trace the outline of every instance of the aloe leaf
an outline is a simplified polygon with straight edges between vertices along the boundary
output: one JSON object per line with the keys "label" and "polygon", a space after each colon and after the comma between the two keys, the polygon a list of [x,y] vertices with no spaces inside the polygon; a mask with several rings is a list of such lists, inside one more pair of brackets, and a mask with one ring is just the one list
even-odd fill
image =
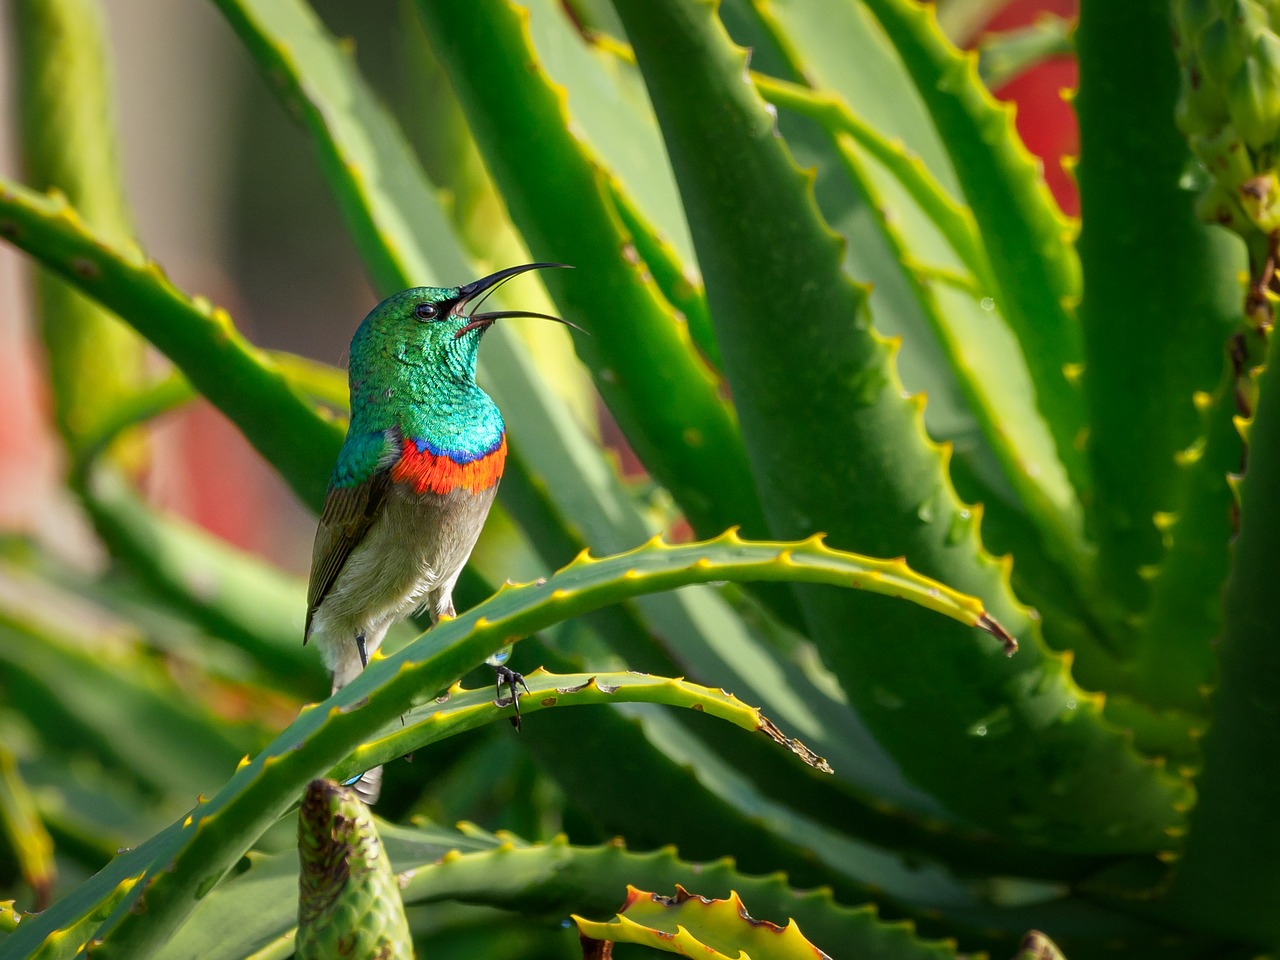
{"label": "aloe leaf", "polygon": [[174,517],[164,517],[146,505],[120,476],[101,470],[87,483],[86,506],[115,554],[149,586],[202,627],[249,653],[258,669],[270,677],[274,685],[300,695],[316,697],[329,688],[320,658],[302,646],[305,586],[259,560]]}
{"label": "aloe leaf", "polygon": [[[1043,548],[1069,578],[1077,594],[1088,595],[1090,549],[1083,539],[1080,504],[1059,470],[1051,442],[1044,435],[1035,411],[1026,401],[1031,384],[1014,373],[1018,361],[1013,351],[1000,349],[992,329],[995,317],[983,317],[970,296],[938,286],[913,274],[910,278],[924,315],[952,370],[969,408],[1022,508],[1039,532]],[[886,238],[904,263],[911,262],[907,238],[885,213],[878,213]],[[866,174],[853,150],[846,143],[842,151],[852,178],[866,181]],[[983,350],[974,352],[969,345],[984,339]],[[877,194],[868,182],[866,191],[873,199]]]}
{"label": "aloe leaf", "polygon": [[1076,53],[1072,38],[1075,20],[1043,12],[1028,26],[982,35],[976,46],[979,56],[979,75],[988,88],[995,90],[1041,64],[1057,58],[1067,58]]}
{"label": "aloe leaf", "polygon": [[[1238,374],[1235,362],[1227,355],[1217,387],[1212,393],[1195,393],[1193,403],[1203,417],[1202,436],[1175,457],[1180,473],[1176,510],[1154,518],[1165,541],[1165,556],[1151,584],[1151,605],[1144,615],[1133,666],[1135,694],[1156,708],[1177,708],[1202,714],[1208,711],[1208,691],[1216,678],[1217,664],[1213,646],[1223,626],[1222,590],[1228,576],[1236,501],[1227,479],[1244,464],[1244,446],[1236,424]],[[1256,335],[1247,331],[1243,336],[1256,342]]]}
{"label": "aloe leaf", "polygon": [[[1001,864],[1001,871],[1047,870],[1054,876],[1080,867],[1014,850],[1002,851],[991,839],[957,826],[934,800],[909,786],[847,705],[811,679],[809,671],[776,654],[746,622],[769,616],[757,608],[744,615],[707,587],[693,587],[674,593],[639,598],[634,609],[627,603],[596,612],[588,620],[614,652],[639,669],[665,674],[682,673],[733,690],[794,732],[831,761],[837,777],[810,777],[766,745],[715,726],[697,733],[716,752],[751,777],[757,788],[821,822],[872,842],[958,858],[963,863]],[[570,482],[574,461],[567,457],[561,465],[549,464],[545,483],[535,484],[522,470],[509,471],[503,485],[508,498],[522,501],[516,508],[547,558],[572,555],[585,547],[578,531],[606,547],[627,535],[623,500],[595,505],[572,492],[585,489]],[[580,669],[530,640],[521,648],[533,643],[533,662],[552,663],[557,671]],[[580,525],[570,529],[549,499],[563,500],[569,495]],[[589,461],[580,474],[592,491],[598,479]],[[542,517],[530,527],[529,518]]]}
{"label": "aloe leaf", "polygon": [[527,14],[528,40],[549,81],[565,91],[564,108],[575,136],[608,172],[618,192],[626,195],[635,209],[642,210],[658,232],[668,240],[675,255],[695,269],[692,246],[676,186],[668,167],[650,161],[661,152],[661,136],[637,66],[622,44],[580,31],[562,4],[554,0],[523,0],[518,4]]}
{"label": "aloe leaf", "polygon": [[946,192],[957,195],[960,187],[946,148],[930,116],[929,110],[893,43],[864,3],[828,3],[824,0],[794,0],[786,5],[749,0],[755,13],[793,63],[800,54],[805,64],[804,82],[816,89],[833,91],[845,102],[854,106],[865,121],[892,140],[900,140],[911,153],[917,155]]}
{"label": "aloe leaf", "polygon": [[[593,332],[576,343],[608,405],[649,471],[670,490],[696,529],[703,534],[735,524],[754,535],[765,528],[731,409],[718,394],[718,379],[696,354],[685,328],[641,268],[619,255],[631,241],[613,207],[607,173],[592,149],[572,134],[562,91],[553,85],[536,58],[522,11],[503,0],[490,0],[480,5],[418,4],[427,32],[467,112],[477,143],[533,255],[574,264],[579,270],[564,277],[549,275],[544,279],[566,317]],[[482,60],[466,53],[482,46],[490,53]]]}
{"label": "aloe leaf", "polygon": [[[754,74],[757,89],[773,104],[807,115],[836,134],[838,154],[850,177],[860,184],[859,191],[872,201],[868,206],[906,275],[926,324],[939,346],[965,404],[1018,500],[1018,511],[1032,521],[1036,529],[1003,545],[1017,556],[1049,554],[1051,572],[1017,570],[1021,582],[1030,583],[1037,593],[1065,582],[1071,595],[1063,610],[1086,624],[1090,617],[1079,597],[1092,593],[1090,552],[1082,537],[1081,506],[1059,463],[1052,442],[1031,399],[1034,393],[1014,338],[994,301],[982,292],[993,288],[989,265],[970,210],[957,204],[919,158],[853,114],[836,95]],[[953,275],[948,267],[920,267],[918,260],[942,255],[957,256],[970,275]],[[986,504],[1004,498],[988,485],[973,486],[981,474],[969,474],[969,490]],[[934,415],[927,422],[934,435],[951,436],[961,450],[974,446],[975,438],[945,432]],[[873,295],[870,307],[879,324],[886,323],[883,302]],[[931,223],[950,251],[929,242]],[[814,73],[807,62],[800,61],[796,70],[805,77]],[[903,353],[904,378],[908,379],[910,354]],[[906,349],[913,347],[911,331],[903,331]],[[980,342],[984,349],[975,352],[970,345]],[[1006,528],[1022,532],[1024,524]],[[967,455],[985,455],[985,448]]]}
{"label": "aloe leaf", "polygon": [[190,299],[170,284],[159,267],[134,247],[118,248],[89,228],[63,198],[43,196],[0,177],[0,236],[22,249],[124,319],[179,367],[193,386],[233,420],[256,449],[273,464],[303,501],[318,509],[323,500],[329,471],[343,436],[337,425],[328,422],[290,386],[283,374],[236,331],[227,313],[203,299]]}
{"label": "aloe leaf", "polygon": [[[116,244],[131,240],[130,218],[120,184],[103,13],[97,0],[22,0],[14,5],[15,49],[19,66],[16,91],[21,121],[21,144],[27,179],[41,190],[53,188],[65,195],[96,232]],[[55,422],[73,454],[114,401],[131,393],[144,378],[143,342],[107,311],[54,275],[38,271],[35,291],[51,381]]]}
{"label": "aloe leaf", "polygon": [[745,955],[762,960],[808,958],[821,953],[818,947],[805,938],[794,920],[782,926],[752,918],[741,898],[735,893],[722,900],[709,899],[689,892],[677,883],[675,895],[670,897],[642,891],[629,884],[625,901],[614,918],[606,922],[591,921],[576,915],[572,918],[584,938],[611,943],[619,941],[643,944],[660,951],[691,956],[734,957]]}
{"label": "aloe leaf", "polygon": [[406,287],[437,282],[448,284],[463,282],[470,270],[457,246],[450,225],[394,120],[361,78],[350,59],[306,4],[292,0],[215,0],[218,7],[288,106],[300,116],[317,150],[323,172],[339,202],[345,220],[376,288],[387,294]]}
{"label": "aloe leaf", "polygon": [[[1083,227],[1078,246],[1086,289],[1078,311],[1085,345],[1083,385],[1089,418],[1088,453],[1095,492],[1087,502],[1089,528],[1098,545],[1098,580],[1120,605],[1119,617],[1140,615],[1150,601],[1149,581],[1142,574],[1165,556],[1155,515],[1178,510],[1176,454],[1197,439],[1202,425],[1191,398],[1196,391],[1211,390],[1218,376],[1222,344],[1242,314],[1238,273],[1245,263],[1242,244],[1223,229],[1199,223],[1193,210],[1195,198],[1182,181],[1191,155],[1172,118],[1180,79],[1169,37],[1168,10],[1154,6],[1116,5],[1103,1],[1083,4],[1078,32],[1080,87],[1075,103],[1080,122],[1082,163],[1078,167]],[[1134,43],[1149,44],[1153,55],[1138,66],[1131,57]]]}
{"label": "aloe leaf", "polygon": [[[977,602],[910,573],[900,561],[875,561],[829,550],[816,541],[793,544],[751,544],[730,533],[713,542],[669,547],[655,542],[625,554],[600,560],[583,557],[544,582],[504,589],[458,619],[443,622],[398,653],[371,661],[369,668],[325,704],[305,712],[252,761],[245,763],[215,797],[201,804],[153,846],[145,879],[115,910],[99,930],[99,956],[147,957],[168,938],[200,899],[265,828],[279,818],[305,782],[337,764],[370,735],[390,725],[414,705],[504,645],[558,621],[631,596],[691,583],[727,579],[814,579],[902,597],[986,630],[1000,630]],[[55,928],[63,913],[50,913],[15,933],[30,949]],[[111,889],[122,879],[113,863],[98,874],[95,890]],[[121,870],[136,868],[135,857],[124,857]]]}
{"label": "aloe leaf", "polygon": [[1192,816],[1184,858],[1179,862],[1169,906],[1179,917],[1190,918],[1206,929],[1272,946],[1280,943],[1280,875],[1274,867],[1280,854],[1280,826],[1273,815],[1280,798],[1280,778],[1271,760],[1274,744],[1280,741],[1280,716],[1274,709],[1280,630],[1273,608],[1275,543],[1280,542],[1280,404],[1278,338],[1272,337],[1266,372],[1260,376],[1258,408],[1248,430],[1249,464],[1240,486],[1240,532],[1233,546],[1230,573],[1223,601],[1224,631],[1218,645],[1219,679],[1212,701],[1212,722],[1203,742],[1204,769],[1196,784],[1200,797]]}
{"label": "aloe leaf", "polygon": [[[820,527],[842,542],[897,552],[984,595],[1021,634],[1037,635],[1030,619],[1009,592],[1005,573],[981,548],[946,479],[941,456],[922,434],[917,405],[903,400],[887,346],[870,328],[865,313],[866,293],[841,274],[839,245],[815,211],[807,182],[772,135],[773,121],[752,88],[741,83],[744,55],[726,42],[706,4],[618,3],[661,121],[689,215],[731,384],[750,384],[735,399],[773,529],[792,535]],[[962,816],[1034,843],[1076,852],[1163,849],[1184,788],[1141,760],[1117,734],[1098,721],[1098,706],[1071,682],[1064,663],[1031,642],[1010,662],[997,657],[994,647],[957,646],[945,632],[901,611],[889,621],[887,608],[846,595],[805,590],[801,595],[819,647],[859,711],[910,777]],[[1052,792],[1026,782],[1020,771],[1051,756],[1058,772]],[[852,623],[872,628],[864,637],[893,635],[892,646],[849,637]],[[805,319],[779,337],[777,305],[785,303],[788,316]],[[1008,787],[996,798],[978,786],[992,781]],[[743,231],[746,222],[771,224],[769,232]],[[705,91],[696,108],[685,94],[690,88]]]}
{"label": "aloe leaf", "polygon": [[237,735],[232,725],[214,718],[182,694],[154,663],[144,660],[134,651],[112,655],[109,649],[96,649],[68,636],[59,636],[54,630],[17,611],[0,608],[0,660],[5,666],[9,703],[28,715],[57,717],[56,736],[52,728],[44,734],[57,742],[94,753],[104,762],[128,772],[141,783],[164,796],[188,797],[217,785],[220,776],[257,738]]}
{"label": "aloe leaf", "polygon": [[18,768],[17,757],[7,744],[0,743],[0,828],[4,832],[10,854],[17,863],[23,880],[35,894],[35,910],[42,910],[47,906],[57,879],[57,870],[54,858],[54,844],[39,813],[30,787]]}
{"label": "aloe leaf", "polygon": [[325,960],[343,954],[355,956],[412,958],[413,950],[408,925],[396,880],[368,809],[355,792],[332,781],[316,780],[308,786],[300,806],[298,833],[301,866],[298,934],[296,942],[297,960]]}
{"label": "aloe leaf", "polygon": [[1087,468],[1077,443],[1085,424],[1083,399],[1068,378],[1068,370],[1083,359],[1080,332],[1071,311],[1080,293],[1079,267],[1070,244],[1071,227],[1058,209],[1040,175],[1035,161],[1021,144],[1013,127],[1012,110],[997,103],[977,75],[977,54],[961,54],[940,32],[932,9],[907,0],[864,0],[895,46],[941,134],[966,199],[979,226],[999,288],[991,293],[1018,339],[1036,391],[1036,404],[1053,434],[1058,454],[1076,490],[1088,490]]}
{"label": "aloe leaf", "polygon": [[[573,846],[561,836],[545,844],[529,844],[510,834],[490,836],[468,827],[463,833],[429,824],[406,828],[378,821],[378,828],[393,865],[403,879],[402,895],[407,905],[454,900],[516,909],[533,916],[557,919],[569,912],[601,912],[617,906],[629,882],[667,888],[696,876],[699,889],[723,896],[736,889],[749,899],[758,915],[782,924],[791,916],[820,944],[842,944],[850,953],[866,960],[946,960],[955,956],[954,946],[948,942],[919,940],[910,922],[880,920],[873,906],[852,908],[834,902],[829,891],[797,893],[783,876],[753,877],[740,872],[729,859],[700,864],[683,861],[671,847],[652,853],[634,853],[619,842],[597,847]],[[215,889],[196,910],[189,925],[157,955],[163,960],[232,960],[288,934],[293,924],[291,901],[296,890],[297,862],[291,852],[266,856],[250,852],[243,871]]]}
{"label": "aloe leaf", "polygon": [[[675,679],[636,673],[550,674],[540,668],[524,675],[529,688],[521,697],[522,715],[558,707],[623,702],[656,703],[685,708],[727,721],[746,730],[760,733],[824,773],[832,772],[826,761],[798,740],[786,737],[772,721],[731,694]],[[344,780],[371,767],[402,757],[423,745],[491,722],[502,715],[503,707],[496,707],[490,686],[468,691],[456,684],[438,698],[404,715],[403,720],[360,746],[332,772],[335,779]]]}
{"label": "aloe leaf", "polygon": [[971,211],[958,203],[933,175],[918,156],[913,154],[899,141],[890,140],[884,133],[857,115],[834,94],[754,73],[753,80],[762,97],[774,105],[809,117],[833,132],[847,134],[874,159],[888,170],[939,231],[972,275],[979,291],[988,290],[994,285],[983,244]]}
{"label": "aloe leaf", "polygon": [[721,365],[720,354],[709,314],[701,278],[649,221],[637,204],[616,182],[610,180],[610,193],[616,212],[633,244],[635,251],[649,271],[662,294],[684,319],[691,339],[707,363],[717,371]]}

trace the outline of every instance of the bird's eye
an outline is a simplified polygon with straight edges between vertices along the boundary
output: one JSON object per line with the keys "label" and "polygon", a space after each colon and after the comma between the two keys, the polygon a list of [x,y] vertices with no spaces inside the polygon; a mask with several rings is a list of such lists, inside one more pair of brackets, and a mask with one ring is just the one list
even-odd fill
{"label": "bird's eye", "polygon": [[438,312],[436,307],[432,304],[428,303],[419,303],[414,310],[414,314],[419,321],[427,321],[436,317]]}

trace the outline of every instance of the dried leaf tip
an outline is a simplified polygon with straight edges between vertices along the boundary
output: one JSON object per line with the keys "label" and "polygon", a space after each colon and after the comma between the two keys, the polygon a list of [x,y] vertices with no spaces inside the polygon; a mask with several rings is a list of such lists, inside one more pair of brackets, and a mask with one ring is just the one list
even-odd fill
{"label": "dried leaf tip", "polygon": [[1018,651],[1019,645],[1017,640],[993,617],[988,613],[984,612],[979,616],[976,626],[992,635],[1002,642],[1006,656],[1012,656]]}

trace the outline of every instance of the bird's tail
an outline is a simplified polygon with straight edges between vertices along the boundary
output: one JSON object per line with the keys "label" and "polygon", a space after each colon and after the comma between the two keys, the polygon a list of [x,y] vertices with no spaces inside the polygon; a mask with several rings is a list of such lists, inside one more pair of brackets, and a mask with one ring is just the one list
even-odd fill
{"label": "bird's tail", "polygon": [[[383,772],[382,766],[378,766],[367,771],[359,776],[345,782],[344,786],[351,787],[365,804],[372,805],[378,800],[382,786]],[[363,667],[358,658],[352,657],[334,666],[332,693],[337,691],[359,675]]]}
{"label": "bird's tail", "polygon": [[383,767],[379,765],[350,780],[346,781],[343,785],[352,788],[364,803],[371,806],[378,800],[382,786],[383,774]]}

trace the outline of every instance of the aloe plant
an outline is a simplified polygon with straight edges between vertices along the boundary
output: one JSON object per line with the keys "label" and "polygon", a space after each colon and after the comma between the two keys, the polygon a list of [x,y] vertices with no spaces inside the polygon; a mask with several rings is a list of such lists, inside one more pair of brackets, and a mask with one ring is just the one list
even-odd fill
{"label": "aloe plant", "polygon": [[[419,636],[406,627],[358,680],[328,700],[319,660],[300,646],[305,591],[299,581],[155,508],[136,489],[153,419],[202,395],[231,420],[308,508],[318,509],[342,434],[343,373],[320,362],[255,346],[226,310],[166,279],[163,250],[140,250],[116,174],[106,59],[97,0],[14,0],[24,176],[0,176],[0,236],[40,265],[37,304],[68,483],[112,562],[106,575],[78,571],[42,542],[6,537],[0,567],[20,589],[0,592],[0,824],[16,870],[0,905],[0,957],[282,957],[344,935],[299,907],[295,809],[308,783],[389,763],[385,799],[359,829],[386,850],[376,869],[402,954],[406,930],[419,955],[571,955],[570,914],[592,938],[693,948],[663,933],[669,908],[712,918],[684,935],[727,955],[820,949],[832,956],[1252,956],[1280,947],[1275,621],[1268,603],[1280,492],[1280,397],[1265,366],[1276,242],[1269,215],[1213,139],[1225,116],[1194,84],[1196,58],[1224,56],[1255,86],[1226,95],[1252,131],[1269,129],[1267,67],[1244,41],[1224,53],[1205,30],[1260,32],[1271,7],[1250,0],[1120,4],[1082,0],[1076,27],[1079,221],[1062,214],[971,52],[960,51],[916,0],[575,0],[405,0],[393,32],[411,69],[385,97],[304,0],[213,0],[273,93],[292,109],[374,289],[456,283],[528,258],[573,263],[529,295],[592,335],[495,327],[480,373],[508,420],[512,453],[492,520],[457,595],[463,615]],[[518,736],[488,689],[454,682],[508,644],[530,683]],[[1057,26],[982,42],[988,78],[1064,46]],[[646,473],[624,478],[594,419],[606,406]],[[331,912],[358,942],[379,934],[344,900]],[[631,888],[672,898],[639,929]],[[1250,141],[1250,173],[1274,166],[1273,153]],[[169,373],[145,362],[146,343],[168,358]],[[348,332],[358,317],[323,318]]]}

